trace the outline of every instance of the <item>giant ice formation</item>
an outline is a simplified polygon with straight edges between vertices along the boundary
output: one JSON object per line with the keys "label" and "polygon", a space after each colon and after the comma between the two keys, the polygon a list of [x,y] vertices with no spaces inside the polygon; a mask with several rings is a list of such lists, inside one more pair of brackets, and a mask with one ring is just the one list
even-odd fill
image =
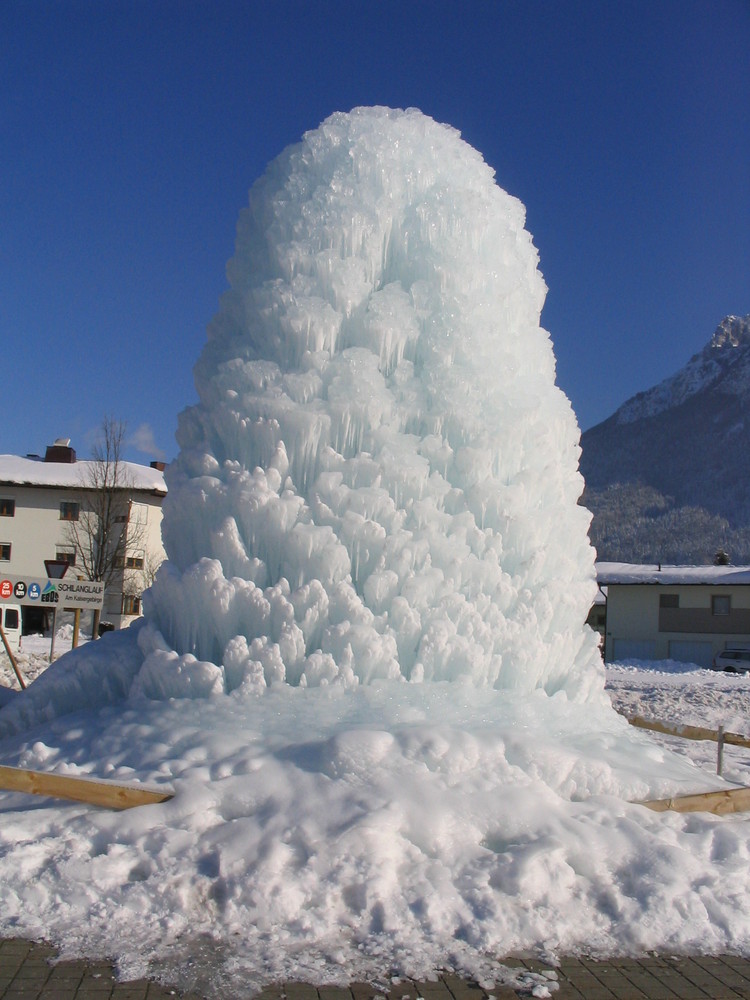
{"label": "giant ice formation", "polygon": [[200,402],[182,415],[164,523],[169,558],[147,596],[145,620],[64,656],[0,712],[0,752],[20,766],[174,785],[173,800],[119,817],[83,807],[10,808],[0,825],[0,932],[63,942],[69,954],[112,954],[134,979],[153,966],[188,991],[245,998],[270,982],[351,983],[396,973],[427,980],[439,969],[461,969],[486,984],[500,979],[498,957],[531,949],[540,954],[750,950],[746,835],[732,818],[667,818],[627,802],[721,787],[721,781],[652,743],[614,712],[606,696],[595,638],[583,623],[596,587],[577,470],[578,432],[568,401],[555,386],[552,346],[539,324],[544,288],[520,203],[496,186],[489,166],[451,130],[414,111],[360,109],[332,117],[269,166],[241,217],[230,284],[195,372]]}
{"label": "giant ice formation", "polygon": [[333,115],[271,163],[239,218],[235,255],[228,265],[229,284],[194,372],[199,401],[179,418],[179,456],[170,469],[163,533],[169,557],[146,600],[147,625],[138,639],[146,658],[137,686],[178,693],[262,688],[275,682],[304,685],[469,679],[477,684],[592,697],[602,689],[595,637],[583,624],[594,593],[593,554],[587,539],[588,514],[576,504],[583,484],[577,469],[579,431],[568,400],[555,384],[553,348],[539,321],[546,290],[521,203],[497,186],[491,169],[457,132],[413,109],[360,108]]}

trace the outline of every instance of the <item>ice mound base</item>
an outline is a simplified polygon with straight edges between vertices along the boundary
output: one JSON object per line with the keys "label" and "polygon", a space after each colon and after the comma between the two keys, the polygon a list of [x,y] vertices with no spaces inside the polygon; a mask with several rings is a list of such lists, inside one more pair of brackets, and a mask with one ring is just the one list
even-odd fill
{"label": "ice mound base", "polygon": [[654,948],[750,951],[748,835],[742,819],[654,814],[628,801],[690,792],[720,784],[631,729],[608,705],[595,637],[583,624],[596,589],[586,513],[579,507],[578,430],[569,403],[555,385],[552,347],[539,321],[545,290],[520,203],[498,188],[488,165],[453,131],[412,110],[362,109],[330,118],[271,164],[241,215],[227,291],[195,371],[199,400],[179,420],[180,455],[170,468],[164,530],[169,557],[146,598],[144,620],[62,659],[0,713],[0,750],[7,763],[173,785],[172,801],[119,814],[4,795],[0,835],[0,932],[47,937],[65,952],[114,955],[124,976],[159,973],[180,984],[246,996],[273,979],[342,982],[397,973],[423,977],[450,967],[488,981],[504,979],[497,961],[512,951],[620,953]]}

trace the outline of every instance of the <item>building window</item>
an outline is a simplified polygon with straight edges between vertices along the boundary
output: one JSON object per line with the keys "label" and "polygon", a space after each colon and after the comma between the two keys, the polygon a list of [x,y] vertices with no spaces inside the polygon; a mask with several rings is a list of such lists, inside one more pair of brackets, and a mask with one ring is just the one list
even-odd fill
{"label": "building window", "polygon": [[78,521],[79,519],[80,504],[76,502],[66,501],[60,502],[60,519],[67,521]]}
{"label": "building window", "polygon": [[660,608],[679,608],[679,594],[661,594],[659,604]]}
{"label": "building window", "polygon": [[0,543],[0,561],[10,561],[11,557],[11,543]]}
{"label": "building window", "polygon": [[15,499],[5,498],[0,498],[0,516],[10,517],[14,517],[15,511]]}
{"label": "building window", "polygon": [[143,569],[144,563],[144,556],[142,552],[137,552],[130,555],[120,554],[115,558],[114,563],[115,568],[122,569]]}
{"label": "building window", "polygon": [[727,595],[713,595],[711,599],[711,607],[712,615],[719,616],[728,616],[731,611],[731,598]]}
{"label": "building window", "polygon": [[72,567],[76,565],[76,554],[75,550],[69,549],[56,549],[56,561],[68,563],[66,564]]}
{"label": "building window", "polygon": [[122,615],[140,615],[141,600],[140,596],[130,595],[123,595],[122,604]]}

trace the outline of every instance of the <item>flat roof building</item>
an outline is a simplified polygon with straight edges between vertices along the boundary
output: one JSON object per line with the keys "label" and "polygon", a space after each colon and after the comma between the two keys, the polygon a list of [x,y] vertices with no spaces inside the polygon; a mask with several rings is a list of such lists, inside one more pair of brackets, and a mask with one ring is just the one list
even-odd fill
{"label": "flat roof building", "polygon": [[750,648],[750,567],[725,565],[693,566],[642,565],[599,562],[596,567],[598,584],[606,594],[606,612],[605,661],[613,662],[631,659],[652,660],[675,660],[710,667],[715,655],[727,648],[738,647]]}

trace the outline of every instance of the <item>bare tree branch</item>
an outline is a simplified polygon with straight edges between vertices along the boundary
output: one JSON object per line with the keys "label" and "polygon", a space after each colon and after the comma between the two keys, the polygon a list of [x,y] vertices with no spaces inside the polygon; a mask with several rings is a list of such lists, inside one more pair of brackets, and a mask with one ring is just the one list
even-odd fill
{"label": "bare tree branch", "polygon": [[[145,551],[139,556],[128,555],[144,548],[146,525],[139,517],[133,517],[132,494],[135,484],[122,457],[126,433],[126,424],[107,415],[102,422],[100,437],[92,448],[92,458],[81,478],[81,499],[77,515],[67,523],[66,540],[73,548],[76,556],[76,565],[89,580],[105,582],[105,592],[117,581],[124,593],[123,576],[129,561],[145,560]],[[94,634],[98,634],[99,612],[94,618]]]}

